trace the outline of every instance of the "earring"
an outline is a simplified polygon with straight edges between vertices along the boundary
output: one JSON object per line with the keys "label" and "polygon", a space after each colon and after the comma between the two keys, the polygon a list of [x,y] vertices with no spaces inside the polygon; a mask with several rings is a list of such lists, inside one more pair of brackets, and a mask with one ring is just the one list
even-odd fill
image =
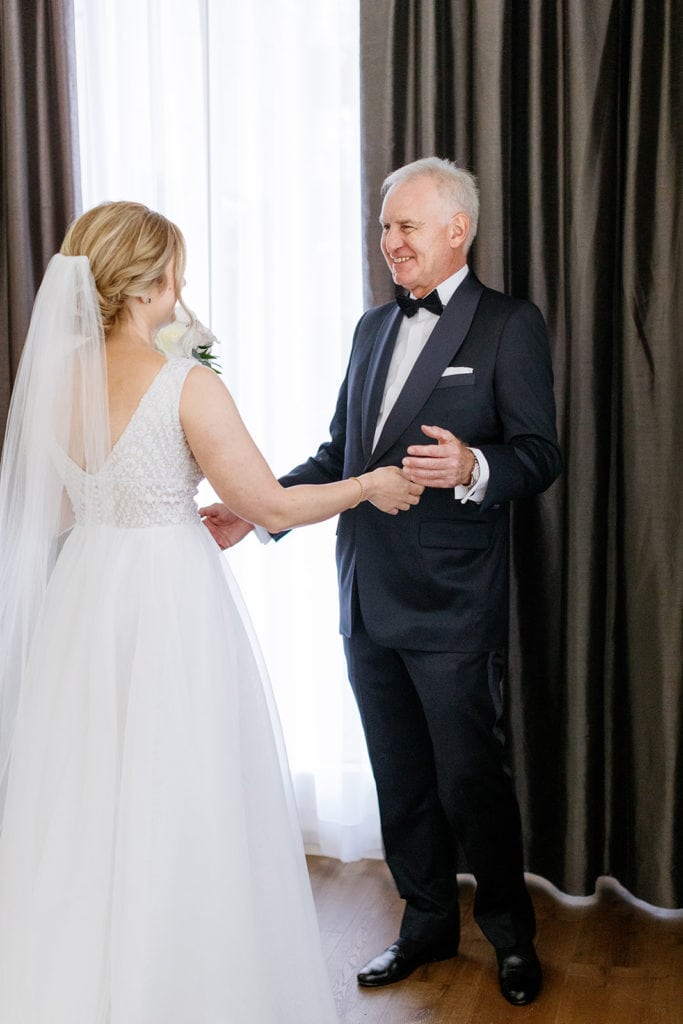
{"label": "earring", "polygon": [[144,300],[145,304],[150,305],[152,300],[150,296],[147,296]]}

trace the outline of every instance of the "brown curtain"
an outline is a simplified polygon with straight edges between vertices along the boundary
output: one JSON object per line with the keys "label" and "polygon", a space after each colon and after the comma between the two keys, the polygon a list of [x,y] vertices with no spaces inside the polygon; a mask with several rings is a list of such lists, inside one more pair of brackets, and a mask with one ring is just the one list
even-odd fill
{"label": "brown curtain", "polygon": [[77,149],[75,56],[72,0],[2,0],[0,15],[0,174],[2,189],[0,212],[0,432],[2,438],[12,385],[30,317],[34,296],[50,257],[58,250],[67,226],[75,214],[80,191]]}
{"label": "brown curtain", "polygon": [[525,822],[528,868],[570,893],[592,893],[597,876],[609,874],[649,903],[669,907],[683,905],[683,476],[679,468],[683,430],[683,276],[681,271],[683,159],[683,4],[676,0],[361,0],[361,34],[366,300],[372,305],[391,296],[390,281],[378,249],[379,186],[387,171],[424,155],[448,156],[475,171],[481,186],[482,216],[472,264],[484,282],[538,303],[551,331],[565,474],[543,497],[517,505],[513,521],[512,621],[509,681],[510,730],[514,765]]}

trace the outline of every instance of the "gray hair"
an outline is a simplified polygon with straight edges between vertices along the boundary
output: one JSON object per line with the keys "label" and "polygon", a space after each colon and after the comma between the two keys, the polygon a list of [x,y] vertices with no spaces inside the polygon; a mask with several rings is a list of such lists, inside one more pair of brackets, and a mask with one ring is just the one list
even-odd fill
{"label": "gray hair", "polygon": [[460,167],[453,161],[436,157],[426,157],[410,163],[395,170],[385,178],[381,188],[381,194],[383,198],[393,186],[420,177],[428,177],[433,179],[453,213],[463,212],[469,217],[469,229],[464,251],[468,251],[477,233],[479,210],[479,196],[476,178],[468,171]]}

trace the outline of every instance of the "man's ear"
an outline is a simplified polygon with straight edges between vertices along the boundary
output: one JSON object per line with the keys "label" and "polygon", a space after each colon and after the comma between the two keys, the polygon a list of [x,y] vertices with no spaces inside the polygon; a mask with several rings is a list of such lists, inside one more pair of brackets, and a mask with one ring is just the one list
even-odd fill
{"label": "man's ear", "polygon": [[470,223],[468,215],[463,212],[459,212],[452,217],[449,224],[449,242],[452,248],[463,248],[468,236]]}

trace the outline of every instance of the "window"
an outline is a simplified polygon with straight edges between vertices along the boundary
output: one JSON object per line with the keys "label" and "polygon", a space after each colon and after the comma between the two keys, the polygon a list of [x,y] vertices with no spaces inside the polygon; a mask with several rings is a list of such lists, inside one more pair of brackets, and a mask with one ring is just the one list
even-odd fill
{"label": "window", "polygon": [[[162,211],[182,227],[189,249],[186,299],[222,342],[219,352],[225,378],[251,431],[277,474],[304,460],[325,439],[356,321],[362,309],[361,276],[358,37],[358,0],[251,0],[249,4],[219,0],[76,0],[79,111],[84,209],[106,199],[136,199]],[[241,586],[265,654],[282,719],[306,842],[323,852],[348,859],[381,851],[374,792],[357,715],[348,686],[339,636],[332,522],[295,532],[283,542],[263,548],[251,537],[227,556]]]}

